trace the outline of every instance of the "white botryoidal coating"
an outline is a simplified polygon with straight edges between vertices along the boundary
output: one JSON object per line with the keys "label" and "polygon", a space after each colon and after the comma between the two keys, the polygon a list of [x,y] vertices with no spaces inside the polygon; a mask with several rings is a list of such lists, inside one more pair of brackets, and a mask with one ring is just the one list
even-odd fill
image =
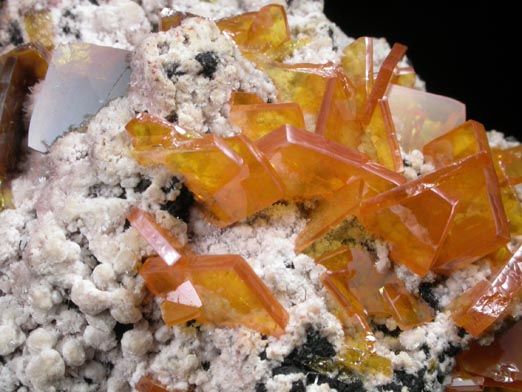
{"label": "white botryoidal coating", "polygon": [[54,382],[55,382],[64,376],[65,372],[65,364],[59,352],[53,349],[47,348],[32,357],[27,365],[26,373],[35,390],[55,390],[52,386]]}
{"label": "white botryoidal coating", "polygon": [[86,344],[87,345],[103,352],[109,351],[117,345],[114,333],[111,331],[105,331],[101,329],[88,325],[85,329],[83,335],[83,339]]}
{"label": "white botryoidal coating", "polygon": [[134,356],[141,357],[147,354],[151,350],[153,343],[153,338],[151,332],[148,330],[133,329],[124,333],[121,341],[122,351],[124,356]]}
{"label": "white botryoidal coating", "polygon": [[67,338],[61,346],[61,353],[65,362],[67,366],[75,366],[73,367],[81,366],[85,362],[86,358],[86,354],[83,346],[78,339],[71,338]]}
{"label": "white botryoidal coating", "polygon": [[23,344],[26,339],[24,333],[17,326],[10,324],[5,325],[0,325],[0,355],[3,356],[8,355],[14,352],[19,346]]}
{"label": "white botryoidal coating", "polygon": [[45,349],[53,348],[57,341],[57,337],[55,332],[50,330],[46,328],[41,327],[34,330],[29,334],[26,344],[30,352],[34,354],[39,352]]}

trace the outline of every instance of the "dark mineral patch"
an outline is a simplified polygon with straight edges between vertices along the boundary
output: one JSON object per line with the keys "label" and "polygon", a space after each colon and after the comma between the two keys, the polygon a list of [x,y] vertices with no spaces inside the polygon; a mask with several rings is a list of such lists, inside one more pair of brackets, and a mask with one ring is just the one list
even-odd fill
{"label": "dark mineral patch", "polygon": [[166,211],[173,216],[182,220],[188,222],[189,218],[190,208],[194,203],[194,197],[192,193],[183,185],[180,190],[180,192],[176,199],[172,201],[168,201],[160,206],[161,209]]}
{"label": "dark mineral patch", "polygon": [[163,64],[163,68],[166,75],[168,79],[172,79],[175,76],[180,76],[185,74],[186,73],[179,68],[181,68],[181,64],[173,62],[169,63]]}
{"label": "dark mineral patch", "polygon": [[217,55],[214,52],[210,51],[208,52],[204,52],[199,54],[195,57],[197,61],[201,64],[202,68],[201,73],[208,78],[212,79],[217,69],[218,59]]}
{"label": "dark mineral patch", "polygon": [[12,44],[16,45],[20,45],[24,42],[21,29],[20,28],[19,23],[13,20],[8,23],[7,30],[7,32],[9,36],[9,40]]}

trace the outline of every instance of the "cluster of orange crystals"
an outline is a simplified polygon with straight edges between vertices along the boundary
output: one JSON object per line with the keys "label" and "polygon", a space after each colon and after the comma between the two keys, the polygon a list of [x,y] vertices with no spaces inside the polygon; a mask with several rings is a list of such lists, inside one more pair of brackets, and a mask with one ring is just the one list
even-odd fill
{"label": "cluster of orange crystals", "polygon": [[[301,42],[291,41],[283,6],[270,5],[257,11],[217,21],[219,28],[234,40],[243,53],[271,78],[278,90],[278,103],[267,103],[252,93],[234,92],[230,99],[230,121],[242,134],[227,139],[211,134],[199,136],[146,113],[138,114],[126,127],[133,139],[135,157],[144,165],[163,165],[182,177],[210,221],[220,227],[231,225],[281,200],[315,201],[306,228],[297,236],[295,252],[304,252],[348,218],[354,215],[369,233],[389,243],[391,259],[423,277],[430,271],[445,275],[487,256],[496,272],[491,280],[480,282],[451,305],[454,321],[476,338],[505,313],[522,284],[522,249],[513,254],[506,247],[511,235],[522,235],[522,208],[515,186],[522,182],[522,147],[491,151],[483,125],[465,119],[465,106],[455,100],[414,89],[415,75],[411,68],[400,66],[407,47],[395,44],[375,74],[372,38],[359,38],[344,49],[341,64],[284,64],[280,60]],[[245,325],[266,334],[281,335],[289,316],[244,260],[236,255],[196,256],[160,230],[144,212],[134,211],[129,221],[147,237],[160,257],[150,258],[140,270],[151,292],[165,299],[161,310],[168,325],[194,319],[219,325]],[[325,251],[315,259],[328,269],[321,281],[331,295],[332,311],[349,327],[355,321],[370,347],[373,339],[367,316],[392,316],[402,330],[430,321],[434,312],[420,299],[409,293],[394,273],[379,273],[367,251],[343,247]],[[420,150],[435,170],[408,182],[403,175],[402,151]],[[161,29],[174,28],[191,15],[178,13],[162,20]]]}

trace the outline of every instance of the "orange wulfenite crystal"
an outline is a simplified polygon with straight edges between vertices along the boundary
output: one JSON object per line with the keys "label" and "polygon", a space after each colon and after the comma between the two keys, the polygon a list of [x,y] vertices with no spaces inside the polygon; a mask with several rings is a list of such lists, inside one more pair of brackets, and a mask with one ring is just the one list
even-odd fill
{"label": "orange wulfenite crystal", "polygon": [[168,147],[191,138],[192,136],[182,128],[158,117],[142,112],[135,116],[132,120],[127,123],[125,127],[133,139],[133,145],[136,150],[147,150],[158,146]]}
{"label": "orange wulfenite crystal", "polygon": [[[320,258],[315,262],[328,266],[332,266],[336,269],[327,273],[322,277],[323,284],[332,292],[340,305],[344,307],[347,313],[361,315],[392,316],[403,331],[431,320],[433,316],[433,310],[422,301],[413,297],[393,273],[382,274],[377,271],[368,253],[357,249],[349,249],[344,247]],[[341,269],[343,256],[345,267]]]}
{"label": "orange wulfenite crystal", "polygon": [[[141,392],[169,392],[169,391],[158,383],[154,381],[151,377],[147,376],[142,376],[135,386],[136,391]],[[183,392],[185,391],[175,390],[171,390],[171,392]]]}
{"label": "orange wulfenite crystal", "polygon": [[420,150],[427,143],[439,136],[444,134],[465,121],[466,117],[465,105],[453,99],[438,95],[428,93],[423,91],[392,84],[388,90],[387,94],[389,101],[392,116],[397,119],[395,126],[398,135],[400,135],[400,144],[406,153],[414,149]]}
{"label": "orange wulfenite crystal", "polygon": [[417,179],[399,187],[378,195],[362,203],[359,218],[368,231],[386,240],[390,247],[390,257],[393,261],[404,265],[414,272],[422,276],[428,272],[434,263],[446,238],[449,226],[453,220],[456,202],[435,189],[431,189],[423,185],[422,179]]}
{"label": "orange wulfenite crystal", "polygon": [[478,337],[501,316],[510,304],[513,298],[522,287],[522,246],[515,253],[502,268],[500,268],[493,278],[488,282],[482,281],[458,298],[456,304],[454,304],[453,318],[457,324],[465,329],[474,337]]}
{"label": "orange wulfenite crystal", "polygon": [[262,103],[260,104],[249,104],[233,105],[230,110],[230,120],[232,124],[241,128],[241,133],[254,141],[269,133],[280,126],[287,124],[297,127],[304,128],[304,120],[302,112],[298,104],[292,103],[288,103],[270,104]]}
{"label": "orange wulfenite crystal", "polygon": [[236,16],[219,20],[216,22],[219,28],[233,39],[242,51],[251,52],[265,52],[277,48],[290,39],[290,34],[286,17],[284,6],[272,4],[264,7],[258,11],[241,14]]}
{"label": "orange wulfenite crystal", "polygon": [[502,183],[505,180],[511,184],[514,185],[522,183],[522,145],[521,145],[503,150],[495,149],[493,152],[494,159],[500,170],[496,172],[499,174],[499,179]]}
{"label": "orange wulfenite crystal", "polygon": [[192,17],[197,17],[198,15],[187,12],[176,11],[170,15],[160,17],[159,30],[162,31],[167,31],[171,29],[179,26],[183,20]]}
{"label": "orange wulfenite crystal", "polygon": [[[160,283],[163,296],[168,297],[168,292],[175,290],[181,284],[189,280],[196,290],[202,302],[201,315],[196,320],[220,326],[235,327],[242,325],[268,335],[279,336],[283,334],[288,320],[288,314],[243,258],[237,255],[213,255],[211,256],[193,256],[180,259],[177,263],[170,267],[163,264],[163,269],[159,260],[153,258],[148,260],[144,267],[145,271],[140,273],[146,281],[148,287],[158,281],[158,277],[164,281]],[[154,268],[147,263],[156,266],[155,273],[150,273]]]}
{"label": "orange wulfenite crystal", "polygon": [[364,110],[368,97],[373,87],[374,81],[373,48],[373,38],[369,37],[360,37],[346,47],[343,51],[343,55],[341,59],[341,65],[346,75],[353,84],[356,90],[355,100],[356,99],[357,114],[361,114]]}
{"label": "orange wulfenite crystal", "polygon": [[366,102],[365,108],[361,115],[361,119],[363,126],[366,126],[370,121],[374,111],[378,103],[378,101],[384,97],[387,89],[392,79],[394,70],[397,65],[405,54],[407,49],[407,46],[395,43],[390,52],[385,59],[378,73]]}
{"label": "orange wulfenite crystal", "polygon": [[395,130],[387,98],[379,99],[377,106],[374,110],[369,123],[365,129],[363,139],[365,142],[360,146],[360,150],[370,156],[372,160],[381,164],[388,169],[400,172],[403,168],[402,158],[398,142],[395,134]]}
{"label": "orange wulfenite crystal", "polygon": [[335,68],[332,76],[327,79],[322,101],[316,124],[315,133],[322,135],[328,140],[333,141],[349,148],[357,150],[361,142],[362,132],[363,131],[360,123],[357,118],[357,114],[354,89],[340,69]]}
{"label": "orange wulfenite crystal", "polygon": [[295,242],[295,249],[296,253],[302,252],[330,230],[339,224],[350,215],[354,215],[358,209],[361,201],[363,184],[362,180],[356,179],[329,195],[318,201],[310,216],[306,226],[298,235]]}
{"label": "orange wulfenite crystal", "polygon": [[416,80],[416,75],[415,70],[411,67],[401,67],[397,66],[394,71],[394,74],[391,80],[391,83],[410,88],[414,88]]}
{"label": "orange wulfenite crystal", "polygon": [[495,337],[495,340],[489,345],[483,346],[476,342],[472,342],[468,350],[464,351],[457,356],[457,363],[459,367],[473,375],[484,377],[484,386],[491,386],[502,387],[510,389],[522,390],[522,358],[520,354],[520,349],[522,342],[522,321],[518,321]]}
{"label": "orange wulfenite crystal", "polygon": [[197,318],[201,316],[202,312],[202,303],[194,287],[190,281],[186,281],[181,284],[173,291],[167,293],[165,302],[162,303],[161,308],[163,319],[168,327],[169,326],[178,325]]}
{"label": "orange wulfenite crystal", "polygon": [[172,265],[178,261],[182,256],[184,254],[191,254],[191,251],[183,246],[179,241],[166,230],[158,225],[155,220],[150,214],[138,209],[133,209],[127,218],[131,224],[147,241],[157,253],[168,265]]}
{"label": "orange wulfenite crystal", "polygon": [[265,103],[261,97],[257,94],[238,91],[233,91],[229,100],[230,106],[240,105],[261,104]]}
{"label": "orange wulfenite crystal", "polygon": [[283,182],[287,191],[287,197],[297,199],[304,199],[319,196],[324,196],[343,187],[352,177],[359,177],[370,186],[382,190],[391,188],[400,181],[395,173],[388,171],[384,168],[367,165],[369,160],[365,155],[328,141],[319,135],[289,126],[283,126],[257,141],[257,146],[265,154]]}

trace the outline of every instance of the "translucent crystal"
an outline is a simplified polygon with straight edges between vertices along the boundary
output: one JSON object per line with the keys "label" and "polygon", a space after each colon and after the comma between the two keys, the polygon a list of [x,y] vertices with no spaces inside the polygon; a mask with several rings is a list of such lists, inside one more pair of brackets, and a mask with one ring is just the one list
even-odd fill
{"label": "translucent crystal", "polygon": [[346,75],[356,89],[356,101],[357,113],[361,114],[364,110],[368,97],[373,87],[374,81],[373,42],[373,38],[369,37],[360,37],[345,48],[341,60],[341,65]]}
{"label": "translucent crystal", "polygon": [[239,105],[262,104],[266,102],[257,94],[238,91],[233,91],[229,100],[230,106]]}
{"label": "translucent crystal", "polygon": [[393,45],[391,50],[386,57],[376,77],[365,105],[364,109],[361,114],[361,121],[363,126],[367,126],[371,120],[374,111],[378,104],[379,100],[384,97],[392,79],[395,68],[405,54],[407,49],[406,46],[397,43]]}
{"label": "translucent crystal", "polygon": [[[76,126],[82,123],[87,115],[93,115],[109,101],[124,94],[127,90],[130,78],[130,69],[128,61],[129,52],[125,50],[82,43],[74,43],[55,48],[46,78],[36,100],[29,129],[29,146],[37,151],[45,152],[55,139],[63,134],[72,126]],[[62,104],[67,101],[67,105]]]}
{"label": "translucent crystal", "polygon": [[394,71],[394,74],[391,80],[391,83],[403,86],[403,87],[414,88],[416,81],[417,77],[415,71],[412,67],[408,66],[402,67],[397,66]]}
{"label": "translucent crystal", "polygon": [[442,135],[461,124],[466,120],[466,116],[465,105],[453,99],[419,90],[405,87],[395,84],[391,84],[387,92],[392,116],[393,116],[396,131],[399,136],[400,144],[406,153],[414,149],[421,150],[424,145],[437,137]]}
{"label": "translucent crystal", "polygon": [[493,152],[494,159],[500,169],[498,172],[501,183],[504,179],[511,184],[514,185],[522,183],[522,145],[513,147],[503,150],[495,149]]}
{"label": "translucent crystal", "polygon": [[202,303],[194,287],[190,281],[186,281],[181,284],[173,291],[167,293],[165,301],[162,303],[161,308],[163,319],[166,325],[170,326],[182,324],[190,320],[200,317],[202,312]]}
{"label": "translucent crystal", "polygon": [[184,254],[189,254],[191,253],[190,249],[186,248],[179,242],[177,238],[173,236],[165,229],[158,225],[153,217],[148,213],[142,210],[136,208],[131,211],[128,217],[128,219],[131,224],[147,241],[157,253],[168,265],[172,265],[178,261],[182,256]]}
{"label": "translucent crystal", "polygon": [[349,216],[355,214],[359,207],[362,198],[363,184],[362,180],[358,179],[349,183],[331,194],[326,196],[318,201],[311,213],[306,226],[297,236],[295,244],[295,249],[296,253],[302,252],[318,239],[330,230],[339,224]]}
{"label": "translucent crystal", "polygon": [[482,281],[463,294],[453,305],[453,318],[458,325],[465,329],[474,337],[478,337],[502,315],[522,286],[522,246],[513,255],[496,273],[488,282]]}
{"label": "translucent crystal", "polygon": [[479,378],[484,377],[484,386],[489,386],[502,387],[511,390],[522,390],[522,358],[520,355],[520,346],[522,342],[522,322],[518,321],[498,333],[492,343],[488,345],[481,345],[477,342],[471,342],[469,348],[457,356],[457,363],[460,368]]}
{"label": "translucent crystal", "polygon": [[165,388],[148,376],[142,376],[135,386],[136,391],[141,392],[182,392],[184,391],[176,390],[169,390]]}
{"label": "translucent crystal", "polygon": [[159,31],[167,31],[171,29],[179,26],[184,19],[192,17],[196,17],[198,15],[187,12],[176,11],[171,14],[166,16],[160,16]]}
{"label": "translucent crystal", "polygon": [[230,110],[230,120],[232,124],[240,128],[242,134],[252,140],[256,140],[283,125],[288,124],[297,127],[304,128],[304,120],[302,112],[298,104],[292,103],[268,104],[264,103],[256,104],[247,104],[233,105]]}
{"label": "translucent crystal", "polygon": [[216,22],[219,28],[233,39],[242,51],[253,52],[264,52],[275,49],[291,39],[284,7],[280,5],[272,4],[266,6],[255,12],[244,13],[236,16],[219,20]]}
{"label": "translucent crystal", "polygon": [[[356,249],[344,249],[335,251],[318,259],[317,262],[326,266],[333,266],[336,270],[327,272],[322,278],[322,282],[348,314],[363,317],[367,315],[380,316],[392,316],[402,330],[408,329],[432,320],[433,316],[433,310],[421,300],[414,297],[407,291],[400,280],[392,273],[381,273],[377,271],[370,257],[366,252]],[[344,256],[344,269],[340,262]],[[363,322],[362,326],[367,327]]]}
{"label": "translucent crystal", "polygon": [[363,129],[357,117],[356,100],[356,94],[354,88],[349,82],[341,70],[335,68],[331,77],[327,78],[325,90],[322,100],[321,105],[316,124],[315,133],[322,135],[328,140],[333,141],[349,148],[357,150],[361,142]]}
{"label": "translucent crystal", "polygon": [[261,151],[268,159],[285,185],[287,197],[297,199],[311,198],[317,196],[324,196],[343,187],[351,178],[360,177],[367,185],[380,191],[391,188],[401,181],[396,174],[383,168],[369,164],[369,159],[364,155],[326,140],[322,136],[289,126],[283,126],[257,141],[257,145]]}

